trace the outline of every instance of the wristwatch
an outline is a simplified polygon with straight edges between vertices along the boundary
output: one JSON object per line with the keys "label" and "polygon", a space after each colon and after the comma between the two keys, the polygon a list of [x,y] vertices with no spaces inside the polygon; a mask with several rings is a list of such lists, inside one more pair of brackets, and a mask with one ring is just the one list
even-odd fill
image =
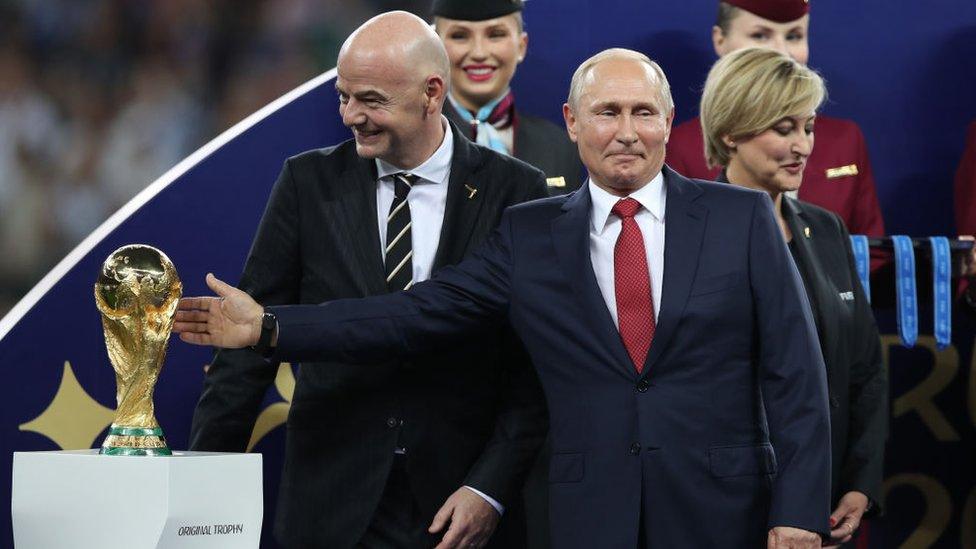
{"label": "wristwatch", "polygon": [[273,351],[271,344],[272,337],[277,327],[277,316],[273,313],[266,310],[262,316],[261,329],[259,339],[256,345],[252,346],[252,350],[265,357],[269,357]]}

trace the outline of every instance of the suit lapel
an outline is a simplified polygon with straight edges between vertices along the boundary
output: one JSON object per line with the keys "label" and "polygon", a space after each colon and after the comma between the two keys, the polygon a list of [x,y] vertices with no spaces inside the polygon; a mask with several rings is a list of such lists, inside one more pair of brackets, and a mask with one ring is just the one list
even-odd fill
{"label": "suit lapel", "polygon": [[475,222],[478,218],[486,198],[485,182],[474,176],[484,159],[481,151],[461,135],[454,124],[449,124],[454,138],[453,153],[443,222],[433,267],[434,271],[446,265],[459,262],[465,256]]}
{"label": "suit lapel", "polygon": [[[784,196],[782,204],[782,212],[793,236],[793,244],[797,251],[796,265],[804,281],[804,286],[810,287],[805,281],[822,279],[823,277],[813,244],[814,235],[810,230],[809,223],[802,211],[793,203]],[[820,305],[821,297],[817,292],[807,290],[807,294],[819,325],[821,318]]]}
{"label": "suit lapel", "polygon": [[698,184],[665,167],[664,171],[666,190],[664,269],[662,296],[653,296],[661,301],[654,338],[645,363],[642,375],[647,376],[652,370],[672,337],[683,314],[697,269],[702,240],[707,220],[707,209],[693,202],[703,192]]}
{"label": "suit lapel", "polygon": [[388,291],[385,280],[385,271],[381,254],[376,209],[376,170],[374,161],[357,157],[354,163],[354,168],[343,173],[339,182],[341,189],[337,207],[335,211],[335,221],[337,228],[344,233],[344,241],[349,243],[349,258],[359,263],[352,270],[361,275],[365,292],[369,295],[382,294]]}
{"label": "suit lapel", "polygon": [[[810,223],[805,214],[796,202],[784,196],[782,204],[782,212],[792,233],[794,245],[797,257],[796,265],[801,274],[801,279],[805,288],[820,336],[821,347],[825,358],[832,357],[837,343],[834,337],[823,337],[826,326],[824,322],[825,318],[823,308],[829,306],[829,300],[837,297],[829,295],[829,279],[816,252],[815,239],[819,236],[810,229]],[[825,283],[812,284],[808,281],[825,281]]]}
{"label": "suit lapel", "polygon": [[612,356],[613,366],[632,379],[636,372],[598,286],[591,262],[589,238],[591,200],[588,188],[584,185],[567,199],[562,208],[564,213],[552,221],[551,228],[551,236],[563,271],[573,286],[576,297],[581,300],[582,309],[594,333],[609,351]]}

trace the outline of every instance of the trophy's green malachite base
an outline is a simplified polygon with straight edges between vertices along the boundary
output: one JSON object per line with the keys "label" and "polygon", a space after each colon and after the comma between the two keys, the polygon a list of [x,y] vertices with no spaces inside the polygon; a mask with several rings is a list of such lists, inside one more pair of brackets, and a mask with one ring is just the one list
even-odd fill
{"label": "trophy's green malachite base", "polygon": [[103,455],[122,456],[171,456],[172,452],[166,443],[162,429],[158,427],[151,428],[126,427],[113,425],[99,452]]}
{"label": "trophy's green malachite base", "polygon": [[103,446],[98,453],[102,455],[119,456],[172,456],[172,451],[168,448],[142,448],[120,447],[105,447]]}

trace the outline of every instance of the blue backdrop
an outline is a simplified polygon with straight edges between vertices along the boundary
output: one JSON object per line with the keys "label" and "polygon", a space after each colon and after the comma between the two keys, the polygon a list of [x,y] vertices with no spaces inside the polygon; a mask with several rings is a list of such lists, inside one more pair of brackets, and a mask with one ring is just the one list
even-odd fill
{"label": "blue backdrop", "polygon": [[[141,241],[163,249],[176,264],[188,295],[204,293],[203,275],[210,270],[232,281],[237,278],[271,186],[286,156],[348,138],[338,119],[332,81],[323,77],[318,85],[284,100],[265,117],[254,116],[170,173],[73,252],[40,287],[0,323],[0,462],[9,473],[13,451],[99,446],[114,408],[115,386],[91,289],[102,260],[119,245]],[[976,3],[966,0],[935,0],[924,3],[860,2],[813,2],[810,63],[827,77],[831,98],[825,112],[859,121],[867,138],[888,232],[916,235],[953,234],[951,179],[961,153],[965,124],[976,115],[973,75],[976,68]],[[915,349],[902,349],[892,335],[885,335],[886,361],[890,372],[893,415],[886,478],[889,500],[887,517],[871,524],[872,547],[910,546],[976,547],[976,382],[973,366],[974,322],[968,313],[956,310],[953,347],[939,353],[925,336]],[[617,0],[531,0],[525,13],[530,39],[529,54],[514,84],[520,108],[558,121],[569,78],[578,63],[601,48],[620,46],[639,49],[660,62],[672,81],[679,121],[694,116],[702,80],[714,58],[709,37],[716,4],[710,0],[658,3]],[[174,449],[185,449],[193,407],[200,391],[209,352],[173,342],[156,392],[157,415]],[[284,431],[276,427],[285,406],[271,407],[262,424],[269,432],[254,447],[265,454],[266,525],[272,522]],[[0,475],[0,546],[13,546],[9,515],[10,474]],[[268,406],[291,398],[287,374],[267,398]],[[883,333],[894,333],[890,311],[878,311]],[[923,317],[922,334],[932,332]]]}

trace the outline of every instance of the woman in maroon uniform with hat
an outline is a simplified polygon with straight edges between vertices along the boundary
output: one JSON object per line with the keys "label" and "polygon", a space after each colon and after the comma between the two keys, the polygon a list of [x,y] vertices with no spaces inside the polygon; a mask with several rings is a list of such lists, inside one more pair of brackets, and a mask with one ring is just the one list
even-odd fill
{"label": "woman in maroon uniform with hat", "polygon": [[434,0],[432,7],[435,29],[445,45],[452,67],[452,78],[448,101],[444,107],[444,114],[478,143],[531,164],[544,172],[551,194],[563,194],[577,189],[583,181],[582,168],[576,148],[569,139],[565,129],[545,119],[527,115],[517,110],[510,84],[527,51],[528,35],[524,30],[522,15],[523,0]]}
{"label": "woman in maroon uniform with hat", "polygon": [[[877,197],[866,145],[861,130],[853,121],[819,115],[816,122],[817,145],[809,157],[799,198],[839,214],[852,234],[863,234],[876,237],[884,235],[884,225]],[[712,30],[712,42],[719,57],[746,46],[765,46],[782,51],[805,65],[809,55],[808,42],[809,12],[808,0],[727,0],[719,3],[718,19]],[[668,165],[686,176],[714,180],[719,170],[706,167],[701,122],[697,117],[673,128],[668,146],[667,157]]]}

